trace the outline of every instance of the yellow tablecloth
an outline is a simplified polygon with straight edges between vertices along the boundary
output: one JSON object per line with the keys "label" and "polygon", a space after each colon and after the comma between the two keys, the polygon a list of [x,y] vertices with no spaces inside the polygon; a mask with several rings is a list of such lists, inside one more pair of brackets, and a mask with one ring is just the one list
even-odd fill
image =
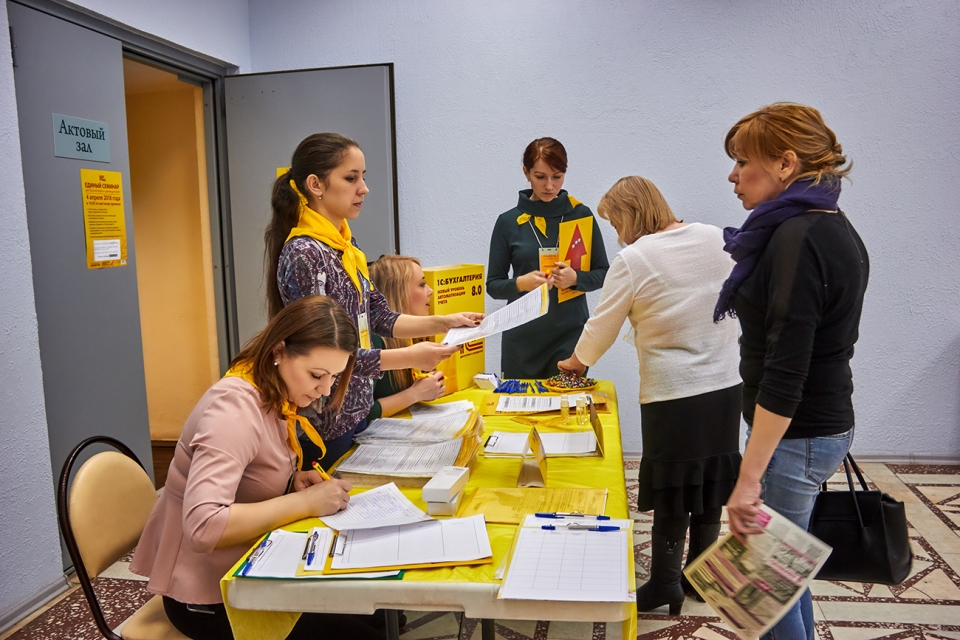
{"label": "yellow tablecloth", "polygon": [[[608,395],[610,413],[599,413],[604,432],[605,458],[549,458],[547,486],[564,488],[591,487],[608,488],[608,495],[605,513],[614,518],[629,518],[615,387],[608,381],[600,381],[598,391]],[[403,581],[497,583],[493,576],[508,552],[516,532],[517,526],[488,524],[487,529],[493,553],[493,563],[481,565],[409,570],[404,573]],[[235,609],[228,604],[228,586],[243,559],[221,579],[221,589],[236,640],[281,640],[288,635],[300,614],[283,612]],[[515,487],[521,464],[520,459],[485,459],[481,453],[473,466],[464,501],[479,487]],[[521,432],[531,429],[507,416],[486,416],[484,438],[495,430]],[[474,387],[448,396],[443,400],[450,401],[468,399],[478,406],[487,392]],[[623,638],[635,638],[637,629],[636,607],[634,603],[631,614],[623,623]],[[420,489],[403,489],[404,494],[425,511],[427,506],[421,500]],[[304,531],[320,523],[316,518],[290,524],[287,529]],[[545,432],[563,429],[544,427]],[[636,574],[631,567],[630,578]]]}

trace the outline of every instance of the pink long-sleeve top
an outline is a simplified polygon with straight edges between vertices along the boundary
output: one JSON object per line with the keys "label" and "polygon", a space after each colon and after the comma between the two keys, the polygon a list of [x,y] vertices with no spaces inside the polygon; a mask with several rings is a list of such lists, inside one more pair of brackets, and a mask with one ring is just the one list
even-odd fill
{"label": "pink long-sleeve top", "polygon": [[213,604],[223,602],[218,581],[255,541],[219,549],[215,548],[226,526],[230,506],[235,503],[255,503],[283,495],[296,466],[296,456],[287,443],[286,422],[273,411],[262,409],[260,393],[249,383],[239,377],[226,377],[214,384],[199,401],[187,420],[170,466],[165,487],[149,518],[130,567],[132,572],[149,577],[148,590],[188,604]]}

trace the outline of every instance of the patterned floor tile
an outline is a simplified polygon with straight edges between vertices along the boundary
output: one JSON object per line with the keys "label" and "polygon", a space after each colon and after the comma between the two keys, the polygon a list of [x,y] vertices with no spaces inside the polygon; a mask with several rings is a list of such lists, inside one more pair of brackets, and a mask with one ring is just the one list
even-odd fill
{"label": "patterned floor tile", "polygon": [[[896,640],[960,640],[960,500],[960,465],[911,465],[868,463],[863,465],[869,488],[901,496],[907,502],[910,537],[916,559],[911,573],[902,584],[893,586],[856,583],[815,581],[812,587],[818,636],[823,640],[865,640],[877,638]],[[696,638],[703,640],[735,639],[736,635],[715,616],[709,606],[687,598],[681,616],[668,616],[665,608],[638,616],[638,639],[665,640]],[[81,592],[75,590],[27,625],[3,638],[13,640],[72,638],[83,640],[98,638]],[[621,640],[620,624],[497,620],[495,627],[498,640]],[[404,640],[446,640],[458,638],[480,640],[480,620],[462,619],[459,614],[439,612],[407,612],[407,625],[400,631]],[[148,598],[144,583],[131,579],[124,567],[117,567],[109,574],[117,577],[96,579],[112,626],[116,626]],[[637,581],[640,585],[649,577],[651,513],[633,513]],[[637,502],[639,460],[627,460],[626,486],[631,506]],[[827,484],[831,490],[846,490],[847,480],[841,469]],[[868,469],[876,476],[872,481]]]}

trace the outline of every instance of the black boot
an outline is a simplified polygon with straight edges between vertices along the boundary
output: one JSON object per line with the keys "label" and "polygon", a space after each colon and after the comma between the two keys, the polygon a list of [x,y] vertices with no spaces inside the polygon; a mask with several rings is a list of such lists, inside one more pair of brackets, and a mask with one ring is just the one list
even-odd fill
{"label": "black boot", "polygon": [[652,551],[650,580],[637,589],[637,609],[642,612],[650,611],[664,605],[669,605],[669,615],[680,615],[684,599],[684,591],[680,584],[682,555],[684,538],[683,534],[677,539],[671,540],[653,530],[652,534]]}
{"label": "black boot", "polygon": [[[684,568],[690,565],[698,556],[718,539],[720,526],[719,522],[707,524],[696,524],[691,522],[689,533],[690,537],[687,557]],[[703,598],[690,583],[684,575],[681,575],[681,584],[684,592],[699,601],[704,602]]]}

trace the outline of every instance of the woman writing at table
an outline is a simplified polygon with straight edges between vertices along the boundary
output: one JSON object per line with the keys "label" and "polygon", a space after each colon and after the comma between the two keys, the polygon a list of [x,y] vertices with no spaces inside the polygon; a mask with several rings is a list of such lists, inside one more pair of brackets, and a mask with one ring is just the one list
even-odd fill
{"label": "woman writing at table", "polygon": [[[371,279],[378,291],[382,293],[390,308],[398,313],[419,316],[429,316],[432,290],[426,283],[419,259],[400,255],[384,255],[370,266]],[[407,408],[416,402],[433,400],[442,396],[445,390],[443,373],[435,371],[420,377],[411,369],[401,369],[387,372],[374,386],[374,403],[367,418],[368,422],[378,418],[391,416]],[[412,345],[410,339],[384,338],[372,333],[371,338],[375,349],[401,348]]]}
{"label": "woman writing at table", "polygon": [[740,380],[737,370],[737,329],[734,323],[718,325],[711,322],[711,312],[720,286],[733,263],[725,253],[720,229],[706,224],[679,222],[654,183],[635,175],[619,180],[599,202],[598,213],[612,224],[625,248],[615,256],[593,316],[588,320],[572,357],[558,363],[559,369],[581,373],[587,365],[593,365],[613,345],[626,318],[631,321],[640,368],[640,402],[643,451],[639,475],[638,511],[653,510],[650,580],[636,590],[639,612],[667,605],[672,615],[681,613],[685,588],[680,575],[685,535],[690,528],[689,563],[718,538],[721,510],[736,481],[739,464]]}
{"label": "woman writing at table", "polygon": [[[347,505],[349,482],[322,479],[316,471],[298,472],[301,450],[295,434],[298,422],[319,447],[323,441],[296,410],[329,395],[325,411],[336,412],[344,397],[345,389],[330,392],[337,377],[351,375],[359,339],[351,317],[331,298],[315,296],[297,301],[273,317],[265,329],[252,339],[234,360],[228,373],[205,393],[188,418],[176,448],[165,487],[144,529],[131,565],[132,572],[149,577],[148,591],[162,595],[166,614],[180,633],[197,640],[233,638],[222,600],[219,581],[262,534],[303,518],[333,514]],[[323,614],[303,614],[288,638],[381,638],[384,633],[371,627],[360,617]]]}
{"label": "woman writing at table", "polygon": [[[557,374],[556,361],[571,354],[589,315],[585,292],[597,290],[602,286],[609,265],[599,228],[591,210],[562,189],[567,168],[567,154],[562,144],[553,138],[539,138],[528,145],[523,156],[523,171],[532,188],[520,191],[518,206],[498,216],[492,235],[488,261],[487,292],[493,298],[510,302],[545,283],[551,288],[549,312],[543,316],[502,334],[501,371],[506,378],[546,379]],[[558,260],[549,273],[544,269],[554,260]]]}
{"label": "woman writing at table", "polygon": [[[756,522],[759,505],[765,503],[806,531],[819,486],[836,471],[850,447],[854,433],[851,360],[859,333],[859,325],[870,262],[862,240],[838,205],[842,179],[850,168],[835,135],[815,108],[798,104],[776,103],[745,116],[728,131],[724,150],[736,162],[728,178],[744,208],[752,211],[741,227],[725,229],[726,247],[738,263],[723,286],[715,311],[715,321],[736,315],[741,325],[740,370],[744,380],[743,415],[750,428],[740,476],[727,505],[731,531],[739,538],[761,531]],[[764,638],[815,638],[813,607],[808,589]]]}
{"label": "woman writing at table", "polygon": [[[382,295],[371,283],[366,258],[351,234],[349,222],[359,216],[366,193],[364,155],[355,141],[338,134],[322,133],[309,136],[301,142],[293,153],[290,169],[275,181],[271,200],[273,215],[265,234],[267,266],[267,300],[271,317],[292,301],[308,295],[328,295],[337,300],[354,320],[359,330],[360,346],[353,374],[335,383],[334,393],[344,384],[347,388],[340,413],[323,412],[314,404],[302,411],[327,443],[327,451],[319,463],[326,469],[343,455],[351,445],[354,433],[362,430],[373,402],[373,383],[387,370],[414,368],[429,371],[459,348],[426,341],[402,348],[382,350],[372,348],[370,333],[396,338],[414,338],[442,334],[454,327],[476,325],[483,314],[460,313],[441,316],[417,316],[391,311]],[[300,438],[305,452],[304,465],[318,458],[321,452],[308,439]]]}

